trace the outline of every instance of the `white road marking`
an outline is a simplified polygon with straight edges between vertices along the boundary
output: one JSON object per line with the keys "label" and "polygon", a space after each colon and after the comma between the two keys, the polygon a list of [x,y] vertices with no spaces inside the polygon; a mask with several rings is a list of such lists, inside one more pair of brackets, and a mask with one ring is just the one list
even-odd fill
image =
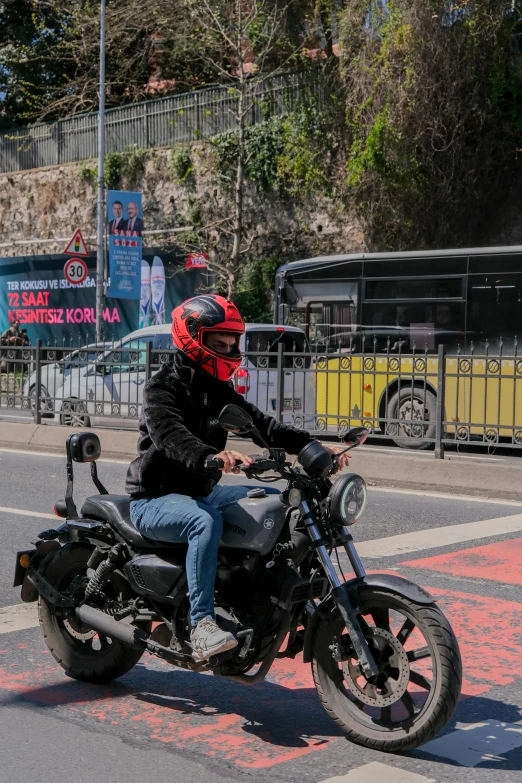
{"label": "white road marking", "polygon": [[37,602],[27,603],[4,607],[0,607],[0,634],[23,630],[29,628],[38,627],[39,624],[37,612]]}
{"label": "white road marking", "polygon": [[471,495],[466,495],[438,492],[431,492],[420,490],[411,490],[382,487],[378,487],[370,486],[369,493],[377,492],[386,493],[427,497],[438,499],[445,499],[469,502],[489,503],[490,504],[514,506],[522,507],[522,502],[516,501],[504,500]]}
{"label": "white road marking", "polygon": [[436,783],[435,779],[430,778],[385,764],[377,762],[372,763],[353,769],[347,775],[330,778],[320,783],[376,783],[376,781],[386,781],[386,783]]}
{"label": "white road marking", "polygon": [[4,512],[5,513],[14,514],[24,516],[41,518],[57,520],[59,518],[54,514],[52,514],[41,512],[27,510],[9,507],[0,506],[0,513]]}
{"label": "white road marking", "polygon": [[484,722],[462,727],[447,735],[434,740],[422,746],[419,750],[445,759],[452,760],[465,767],[474,767],[485,762],[492,761],[498,762],[504,760],[500,754],[506,753],[522,745],[522,723],[515,724],[505,723],[495,720],[488,720]]}
{"label": "white road marking", "polygon": [[[402,489],[386,487],[379,487],[369,486],[370,493],[377,492],[404,495],[409,495],[427,497],[438,499],[447,499],[461,501],[465,501],[522,507],[522,502],[495,499],[486,497],[439,492],[432,492],[420,490]],[[43,452],[0,447],[0,453],[9,453],[18,454],[26,456],[46,457],[52,457],[61,459],[65,459],[65,455],[56,453],[47,453]],[[112,464],[119,464],[128,466],[130,460],[122,460],[106,458],[102,457],[97,461]]]}
{"label": "white road marking", "polygon": [[[37,451],[5,448],[0,448],[0,453],[9,453],[27,456],[27,455],[47,458],[50,457],[65,459],[65,453],[50,453]],[[103,463],[129,465],[129,459],[123,460],[105,458],[103,457],[96,461]]]}
{"label": "white road marking", "polygon": [[[390,454],[396,457],[411,457],[429,459],[433,459],[433,452],[427,451],[408,450],[399,448],[397,449],[382,447],[378,447],[371,445],[366,445],[358,448],[358,452],[363,451],[369,454],[376,452]],[[460,461],[461,460],[477,460],[496,463],[497,462],[506,461],[506,457],[495,456],[490,454],[486,456],[461,454],[457,452],[447,452],[445,456],[446,460]]]}
{"label": "white road marking", "polygon": [[360,556],[371,558],[397,555],[456,544],[504,534],[522,531],[522,513],[500,518],[440,527],[418,531],[382,538],[354,543]]}

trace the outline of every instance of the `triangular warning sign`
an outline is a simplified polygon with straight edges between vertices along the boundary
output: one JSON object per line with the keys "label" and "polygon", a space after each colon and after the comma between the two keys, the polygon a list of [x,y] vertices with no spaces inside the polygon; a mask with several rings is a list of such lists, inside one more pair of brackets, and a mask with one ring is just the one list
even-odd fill
{"label": "triangular warning sign", "polygon": [[85,257],[89,257],[89,252],[86,247],[81,231],[78,229],[74,234],[72,238],[63,252],[64,254]]}

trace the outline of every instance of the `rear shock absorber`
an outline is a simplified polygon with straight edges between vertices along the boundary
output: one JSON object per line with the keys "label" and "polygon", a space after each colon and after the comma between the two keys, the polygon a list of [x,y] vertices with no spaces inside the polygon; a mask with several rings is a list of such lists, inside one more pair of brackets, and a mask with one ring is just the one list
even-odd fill
{"label": "rear shock absorber", "polygon": [[110,551],[107,558],[102,561],[97,567],[93,575],[90,579],[85,589],[85,600],[91,599],[102,592],[104,587],[110,579],[113,572],[117,569],[121,556],[122,545],[117,543]]}

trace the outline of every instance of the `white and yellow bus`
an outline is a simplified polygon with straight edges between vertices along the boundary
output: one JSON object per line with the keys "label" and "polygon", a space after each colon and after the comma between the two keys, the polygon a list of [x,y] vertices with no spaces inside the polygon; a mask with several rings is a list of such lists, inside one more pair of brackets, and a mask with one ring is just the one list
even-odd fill
{"label": "white and yellow bus", "polygon": [[[278,324],[299,325],[305,330],[312,350],[316,378],[315,401],[307,400],[307,408],[315,407],[318,430],[333,430],[362,424],[374,432],[387,435],[400,444],[423,449],[434,442],[438,402],[444,438],[465,442],[522,446],[522,352],[518,348],[517,334],[522,338],[522,246],[417,252],[363,254],[321,257],[288,263],[276,272],[275,319]],[[438,360],[444,355],[442,379]]]}

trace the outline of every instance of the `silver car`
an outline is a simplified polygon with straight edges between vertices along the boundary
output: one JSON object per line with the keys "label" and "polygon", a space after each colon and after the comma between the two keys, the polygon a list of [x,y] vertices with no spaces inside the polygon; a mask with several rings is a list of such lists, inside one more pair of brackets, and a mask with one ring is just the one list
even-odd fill
{"label": "silver car", "polygon": [[[52,361],[48,363],[42,363],[41,370],[41,409],[43,417],[52,417],[54,408],[54,400],[57,390],[61,387],[72,372],[79,371],[94,361],[97,355],[110,347],[111,343],[107,342],[99,344],[90,344],[71,351],[58,361]],[[30,400],[30,407],[34,410],[36,381],[36,372],[31,372],[23,386],[23,396]],[[63,349],[56,347],[55,351],[61,353]],[[53,349],[46,349],[50,352]]]}
{"label": "silver car", "polygon": [[[147,343],[151,344],[154,373],[162,362],[168,359],[168,351],[173,350],[170,324],[136,330],[107,350],[98,352],[92,360],[72,369],[54,395],[54,419],[56,423],[73,426],[89,426],[114,420],[121,426],[135,428],[140,413],[144,385],[147,377],[146,364]],[[263,411],[272,415],[277,411],[277,359],[278,345],[282,344],[285,357],[283,371],[283,421],[304,428],[312,427],[315,420],[315,382],[306,353],[309,349],[304,331],[296,327],[249,323],[245,325],[245,335],[241,337],[240,347],[244,356],[242,364],[234,379],[236,390]]]}

